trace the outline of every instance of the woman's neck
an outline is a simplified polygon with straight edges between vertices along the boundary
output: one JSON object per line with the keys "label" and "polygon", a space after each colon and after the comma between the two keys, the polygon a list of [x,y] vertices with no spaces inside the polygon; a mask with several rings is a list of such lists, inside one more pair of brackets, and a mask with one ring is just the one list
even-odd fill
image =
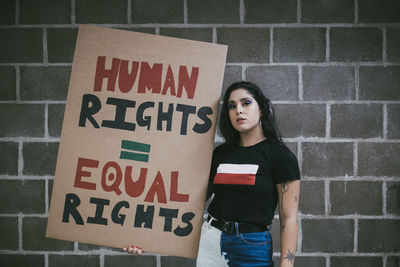
{"label": "woman's neck", "polygon": [[263,135],[262,131],[256,131],[258,132],[244,133],[240,133],[240,138],[239,145],[245,147],[254,145],[266,139],[267,138]]}

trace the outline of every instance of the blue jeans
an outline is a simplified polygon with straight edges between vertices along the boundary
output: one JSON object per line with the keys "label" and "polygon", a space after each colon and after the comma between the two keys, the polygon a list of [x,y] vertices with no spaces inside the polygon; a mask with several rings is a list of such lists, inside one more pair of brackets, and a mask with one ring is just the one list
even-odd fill
{"label": "blue jeans", "polygon": [[239,267],[262,266],[273,266],[272,255],[272,239],[271,235],[269,231],[252,233],[240,233],[236,230],[236,234],[227,234],[222,231],[221,238],[221,251],[227,262],[229,267]]}
{"label": "blue jeans", "polygon": [[272,239],[269,231],[253,233],[239,233],[236,228],[235,234],[227,234],[212,226],[207,221],[203,225],[201,234],[198,257],[196,264],[197,267],[224,267],[228,266],[233,267],[264,266],[274,266],[272,260]]}

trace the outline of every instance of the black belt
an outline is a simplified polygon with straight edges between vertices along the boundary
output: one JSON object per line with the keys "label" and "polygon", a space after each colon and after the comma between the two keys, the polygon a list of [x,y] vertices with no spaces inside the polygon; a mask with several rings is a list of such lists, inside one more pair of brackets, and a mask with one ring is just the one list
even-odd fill
{"label": "black belt", "polygon": [[[226,233],[233,234],[236,232],[235,229],[235,223],[234,221],[230,221],[217,219],[213,219],[211,222],[211,225]],[[245,223],[238,222],[238,229],[239,233],[244,233],[263,232],[269,229],[258,225]],[[211,218],[212,217],[208,217],[208,222]]]}

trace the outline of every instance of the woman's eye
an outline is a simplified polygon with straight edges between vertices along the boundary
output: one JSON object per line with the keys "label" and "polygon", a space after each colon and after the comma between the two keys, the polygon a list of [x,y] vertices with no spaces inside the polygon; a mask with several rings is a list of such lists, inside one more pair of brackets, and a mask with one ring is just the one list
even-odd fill
{"label": "woman's eye", "polygon": [[246,101],[242,104],[245,106],[252,104],[251,103],[251,101]]}
{"label": "woman's eye", "polygon": [[234,109],[235,107],[235,105],[233,104],[228,104],[228,109]]}

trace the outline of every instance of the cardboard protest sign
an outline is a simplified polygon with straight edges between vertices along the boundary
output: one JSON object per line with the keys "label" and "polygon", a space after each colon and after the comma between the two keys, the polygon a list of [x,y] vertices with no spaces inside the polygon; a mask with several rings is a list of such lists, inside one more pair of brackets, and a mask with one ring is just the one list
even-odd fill
{"label": "cardboard protest sign", "polygon": [[196,258],[215,132],[215,128],[227,50],[226,46],[202,42],[89,26],[80,26],[74,57],[59,149],[46,236],[54,238],[122,248],[132,244],[140,245],[144,251],[179,256]]}

